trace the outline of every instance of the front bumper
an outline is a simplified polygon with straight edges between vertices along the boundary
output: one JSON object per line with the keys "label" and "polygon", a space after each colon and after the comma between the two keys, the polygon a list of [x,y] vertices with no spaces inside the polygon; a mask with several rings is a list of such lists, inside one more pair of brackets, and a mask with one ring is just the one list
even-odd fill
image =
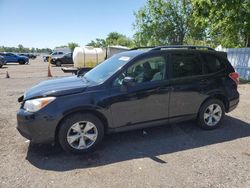
{"label": "front bumper", "polygon": [[58,121],[54,118],[44,113],[32,113],[28,112],[23,109],[19,109],[17,113],[17,129],[22,136],[30,140],[34,143],[49,143],[54,142],[55,138],[55,134],[56,128]]}

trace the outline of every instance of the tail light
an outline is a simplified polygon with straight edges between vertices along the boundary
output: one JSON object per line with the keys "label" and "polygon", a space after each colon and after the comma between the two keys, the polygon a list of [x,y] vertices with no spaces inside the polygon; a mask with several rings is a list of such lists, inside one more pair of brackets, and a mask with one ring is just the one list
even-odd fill
{"label": "tail light", "polygon": [[229,76],[238,86],[239,82],[239,74],[237,72],[233,72],[229,74]]}

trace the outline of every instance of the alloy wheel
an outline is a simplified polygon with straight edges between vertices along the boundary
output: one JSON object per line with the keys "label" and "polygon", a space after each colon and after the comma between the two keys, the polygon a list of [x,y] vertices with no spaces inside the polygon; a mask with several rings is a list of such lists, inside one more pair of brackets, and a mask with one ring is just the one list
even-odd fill
{"label": "alloy wheel", "polygon": [[74,124],[70,127],[67,133],[67,141],[69,145],[75,149],[79,150],[83,150],[88,148],[92,146],[95,142],[98,136],[98,132],[96,126],[92,123],[88,121],[82,121]]}
{"label": "alloy wheel", "polygon": [[204,119],[205,123],[209,126],[214,126],[219,123],[220,119],[221,121],[222,114],[222,110],[220,106],[221,105],[216,104],[213,104],[209,105],[206,109],[204,113]]}

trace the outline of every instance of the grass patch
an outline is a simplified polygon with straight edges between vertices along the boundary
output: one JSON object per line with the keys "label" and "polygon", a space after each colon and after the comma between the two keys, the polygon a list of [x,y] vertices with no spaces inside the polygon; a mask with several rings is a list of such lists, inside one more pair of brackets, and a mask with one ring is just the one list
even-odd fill
{"label": "grass patch", "polygon": [[248,80],[240,78],[239,81],[240,84],[250,84],[250,80]]}

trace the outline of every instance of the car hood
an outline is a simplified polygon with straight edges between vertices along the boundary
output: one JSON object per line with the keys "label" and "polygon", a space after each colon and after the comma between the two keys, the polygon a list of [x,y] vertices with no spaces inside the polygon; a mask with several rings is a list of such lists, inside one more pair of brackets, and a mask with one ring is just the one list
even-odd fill
{"label": "car hood", "polygon": [[48,80],[49,81],[44,81],[26,91],[23,97],[23,100],[27,100],[29,99],[42,97],[51,96],[59,96],[73,94],[82,92],[89,86],[94,85],[89,82],[85,81],[82,77],[72,76],[71,77],[67,77],[63,78]]}

